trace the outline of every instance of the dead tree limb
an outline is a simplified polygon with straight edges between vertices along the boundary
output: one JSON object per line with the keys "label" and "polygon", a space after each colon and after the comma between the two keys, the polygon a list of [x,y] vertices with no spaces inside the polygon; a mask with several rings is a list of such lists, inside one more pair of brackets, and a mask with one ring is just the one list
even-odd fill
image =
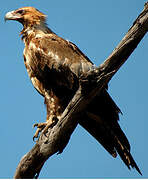
{"label": "dead tree limb", "polygon": [[15,173],[14,178],[37,178],[39,174],[42,167],[47,159],[51,156],[56,153],[61,153],[67,144],[69,140],[72,133],[76,127],[78,123],[78,116],[83,110],[101,90],[109,81],[121,66],[128,58],[137,46],[148,30],[148,2],[147,2],[142,12],[134,22],[132,26],[119,44],[108,58],[96,69],[83,76],[80,80],[80,84],[79,88],[74,96],[63,113],[61,118],[58,122],[52,129],[48,129],[48,131],[45,136],[42,132],[39,139],[35,145],[21,160],[17,168]]}

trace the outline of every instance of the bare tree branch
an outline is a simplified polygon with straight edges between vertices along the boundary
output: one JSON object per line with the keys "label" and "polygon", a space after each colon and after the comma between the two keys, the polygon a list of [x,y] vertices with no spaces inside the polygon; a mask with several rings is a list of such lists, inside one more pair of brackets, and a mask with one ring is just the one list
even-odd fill
{"label": "bare tree branch", "polygon": [[42,167],[47,159],[51,156],[56,153],[61,153],[67,144],[69,140],[72,133],[76,127],[78,123],[78,117],[86,106],[90,103],[95,96],[100,93],[101,90],[109,81],[121,66],[128,58],[137,46],[148,30],[148,2],[147,2],[142,12],[134,22],[132,26],[119,44],[112,53],[97,69],[92,71],[85,75],[81,79],[79,88],[74,96],[63,113],[61,118],[53,128],[49,129],[45,136],[42,132],[39,139],[35,145],[21,160],[17,168],[15,173],[14,178],[37,178],[39,174]]}

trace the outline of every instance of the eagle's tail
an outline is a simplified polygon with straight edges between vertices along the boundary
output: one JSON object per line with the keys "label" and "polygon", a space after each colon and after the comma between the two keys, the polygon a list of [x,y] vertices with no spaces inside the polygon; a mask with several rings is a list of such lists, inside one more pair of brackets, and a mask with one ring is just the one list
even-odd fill
{"label": "eagle's tail", "polygon": [[117,140],[116,149],[118,153],[123,161],[127,166],[130,170],[131,168],[131,167],[136,169],[139,173],[141,176],[142,174],[136,163],[133,158],[129,150],[124,147],[120,142],[117,138]]}
{"label": "eagle's tail", "polygon": [[120,111],[107,92],[107,91],[103,92],[102,91],[101,97],[96,97],[87,109],[83,117],[79,122],[94,138],[101,143],[106,150],[115,158],[117,154],[118,153],[123,161],[130,170],[131,167],[134,168],[142,175],[142,174],[136,163],[133,158],[130,152],[130,145],[124,133],[120,127],[118,123],[118,118],[119,118],[118,114]]}
{"label": "eagle's tail", "polygon": [[[116,151],[117,151],[121,158],[128,168],[129,169],[131,169],[131,167],[136,169],[139,173],[141,176],[142,174],[140,170],[132,156],[130,152],[130,145],[129,148],[121,142],[114,132],[111,131],[113,130],[110,130],[113,138],[114,138],[115,146]],[[120,130],[122,131],[121,128]]]}
{"label": "eagle's tail", "polygon": [[97,116],[91,113],[88,113],[87,111],[87,117],[84,119],[80,121],[80,125],[82,125],[90,134],[94,136],[96,140],[100,142],[107,151],[115,158],[116,158],[117,154],[118,153],[123,161],[129,169],[134,168],[138,171],[141,176],[142,174],[136,163],[133,158],[130,152],[130,147],[131,146],[127,145],[127,139],[121,129],[120,127],[117,132],[122,134],[122,136],[118,137],[118,134],[114,134],[116,133],[107,125],[103,123],[101,123],[101,119]]}

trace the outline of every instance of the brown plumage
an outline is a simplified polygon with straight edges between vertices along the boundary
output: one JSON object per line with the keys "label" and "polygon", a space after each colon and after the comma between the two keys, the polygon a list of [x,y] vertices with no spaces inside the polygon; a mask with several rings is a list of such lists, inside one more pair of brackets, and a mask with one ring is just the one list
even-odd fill
{"label": "brown plumage", "polygon": [[[92,62],[81,52],[77,46],[70,42],[58,36],[47,27],[46,22],[46,16],[42,13],[36,9],[32,7],[24,7],[7,13],[5,17],[6,20],[16,20],[20,22],[24,27],[21,32],[23,40],[25,44],[24,55],[24,62],[29,76],[34,86],[41,95],[44,96],[47,109],[47,123],[43,125],[51,124],[54,118],[60,117],[62,113],[75,93],[78,88],[79,84],[78,82],[80,75],[87,72],[93,68],[95,68]],[[117,157],[117,152],[130,170],[130,167],[135,168],[141,175],[141,173],[130,153],[130,145],[125,135],[121,129],[118,123],[120,110],[114,102],[108,93],[106,89],[103,89],[100,95],[95,97],[95,98],[88,106],[82,114],[79,120],[80,125],[86,129],[96,140],[100,142],[107,151],[114,157]],[[42,126],[38,125],[38,128],[42,129]]]}

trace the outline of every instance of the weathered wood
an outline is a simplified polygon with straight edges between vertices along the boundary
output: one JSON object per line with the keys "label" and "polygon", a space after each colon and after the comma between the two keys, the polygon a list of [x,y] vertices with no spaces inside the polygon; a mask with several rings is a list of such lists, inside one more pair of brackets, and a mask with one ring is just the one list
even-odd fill
{"label": "weathered wood", "polygon": [[128,58],[137,46],[148,30],[148,2],[147,2],[143,11],[134,22],[133,25],[119,44],[112,53],[96,70],[92,71],[85,75],[81,79],[79,88],[67,107],[63,113],[61,118],[56,125],[52,128],[47,130],[49,131],[45,134],[41,133],[40,137],[35,145],[21,160],[17,168],[15,173],[14,178],[37,178],[42,167],[47,159],[51,156],[56,153],[61,153],[67,144],[69,140],[72,133],[76,127],[78,123],[78,117],[81,112],[92,100],[96,95],[100,93],[101,89],[105,86],[121,66]]}

